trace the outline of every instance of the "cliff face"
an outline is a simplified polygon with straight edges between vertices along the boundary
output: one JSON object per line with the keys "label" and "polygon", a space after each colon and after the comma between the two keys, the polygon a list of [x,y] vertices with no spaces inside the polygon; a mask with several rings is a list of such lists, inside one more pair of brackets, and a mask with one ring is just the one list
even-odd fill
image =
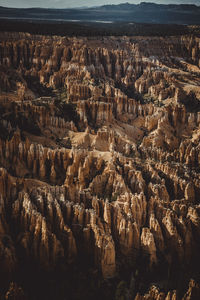
{"label": "cliff face", "polygon": [[[34,264],[46,272],[65,271],[80,263],[88,262],[87,269],[96,270],[105,279],[122,276],[124,265],[130,273],[137,271],[135,290],[130,292],[137,299],[181,299],[178,293],[166,290],[181,288],[172,283],[174,274],[189,269],[187,280],[193,276],[198,268],[198,261],[200,230],[200,208],[199,204],[200,182],[199,168],[200,164],[199,143],[200,139],[199,72],[199,39],[190,37],[154,38],[104,38],[100,39],[47,37],[13,34],[5,35],[1,33],[0,54],[1,74],[0,117],[0,215],[0,237],[1,277],[4,273],[10,281],[22,263]],[[143,298],[139,282],[145,272],[145,284],[152,282],[149,278],[155,278],[154,282],[166,281],[163,294],[155,287],[149,291],[149,298]],[[198,299],[191,295],[198,292],[197,283],[191,280],[189,288],[183,299]],[[162,274],[159,281],[154,274]]]}

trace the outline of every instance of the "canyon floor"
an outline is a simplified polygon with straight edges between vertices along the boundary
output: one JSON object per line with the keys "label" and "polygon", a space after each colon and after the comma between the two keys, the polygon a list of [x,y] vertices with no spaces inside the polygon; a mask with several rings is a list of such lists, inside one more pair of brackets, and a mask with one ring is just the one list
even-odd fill
{"label": "canyon floor", "polygon": [[200,38],[193,35],[183,35],[166,37],[144,36],[77,37],[34,35],[26,33],[0,32],[0,280],[0,299],[31,300],[37,299],[77,300],[82,299],[129,300],[200,300],[200,143]]}

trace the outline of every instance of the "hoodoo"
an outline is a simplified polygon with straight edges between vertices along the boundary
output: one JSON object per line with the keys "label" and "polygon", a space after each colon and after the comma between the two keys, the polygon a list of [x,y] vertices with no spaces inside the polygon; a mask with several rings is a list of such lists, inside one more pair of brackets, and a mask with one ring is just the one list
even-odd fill
{"label": "hoodoo", "polygon": [[0,229],[0,265],[1,287],[0,292],[2,299],[65,299],[74,300],[84,299],[171,300],[180,299],[195,300],[200,299],[199,274],[200,226],[200,39],[194,36],[150,37],[74,37],[44,36],[21,33],[1,33],[0,38]]}

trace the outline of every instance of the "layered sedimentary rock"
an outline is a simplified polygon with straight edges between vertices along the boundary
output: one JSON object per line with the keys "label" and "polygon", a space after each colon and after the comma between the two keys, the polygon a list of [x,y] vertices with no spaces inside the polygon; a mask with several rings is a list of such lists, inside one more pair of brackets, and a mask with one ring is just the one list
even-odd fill
{"label": "layered sedimentary rock", "polygon": [[[131,272],[137,271],[135,290],[129,293],[137,299],[181,299],[177,291],[170,291],[172,285],[165,285],[163,293],[153,286],[145,297],[138,283],[146,272],[150,279],[145,279],[146,286],[156,270],[163,271],[158,286],[162,280],[173,281],[173,273],[185,266],[189,268],[190,279],[196,272],[199,249],[200,227],[200,207],[199,203],[200,183],[200,146],[200,119],[199,38],[192,37],[150,38],[105,37],[97,39],[31,36],[27,34],[1,34],[0,53],[1,82],[0,109],[1,113],[0,124],[0,239],[1,275],[5,273],[9,282],[21,263],[34,264],[46,272],[66,271],[73,266],[87,262],[87,268],[106,279],[121,276],[124,266]],[[183,299],[196,299],[193,293],[198,293],[198,284],[191,280],[189,288]],[[173,289],[179,289],[178,284]]]}

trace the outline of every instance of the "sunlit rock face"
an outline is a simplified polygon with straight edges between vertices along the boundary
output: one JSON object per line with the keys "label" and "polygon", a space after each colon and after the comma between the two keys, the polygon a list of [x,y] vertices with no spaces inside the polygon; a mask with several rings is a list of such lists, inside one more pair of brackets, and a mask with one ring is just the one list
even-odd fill
{"label": "sunlit rock face", "polygon": [[[0,51],[0,167],[0,272],[7,283],[7,293],[25,295],[20,286],[11,282],[23,264],[33,264],[45,273],[64,272],[69,276],[71,268],[83,263],[86,272],[94,272],[100,279],[123,278],[124,268],[130,276],[134,273],[134,292],[131,284],[125,293],[134,299],[188,299],[200,299],[197,271],[199,267],[200,233],[200,143],[200,76],[200,39],[186,36],[165,38],[151,37],[126,37],[78,38],[35,36],[24,34],[1,34]],[[180,293],[178,283],[173,281],[174,275],[186,271],[184,290]],[[143,279],[147,295],[139,284]],[[149,283],[155,283],[149,290]]]}

